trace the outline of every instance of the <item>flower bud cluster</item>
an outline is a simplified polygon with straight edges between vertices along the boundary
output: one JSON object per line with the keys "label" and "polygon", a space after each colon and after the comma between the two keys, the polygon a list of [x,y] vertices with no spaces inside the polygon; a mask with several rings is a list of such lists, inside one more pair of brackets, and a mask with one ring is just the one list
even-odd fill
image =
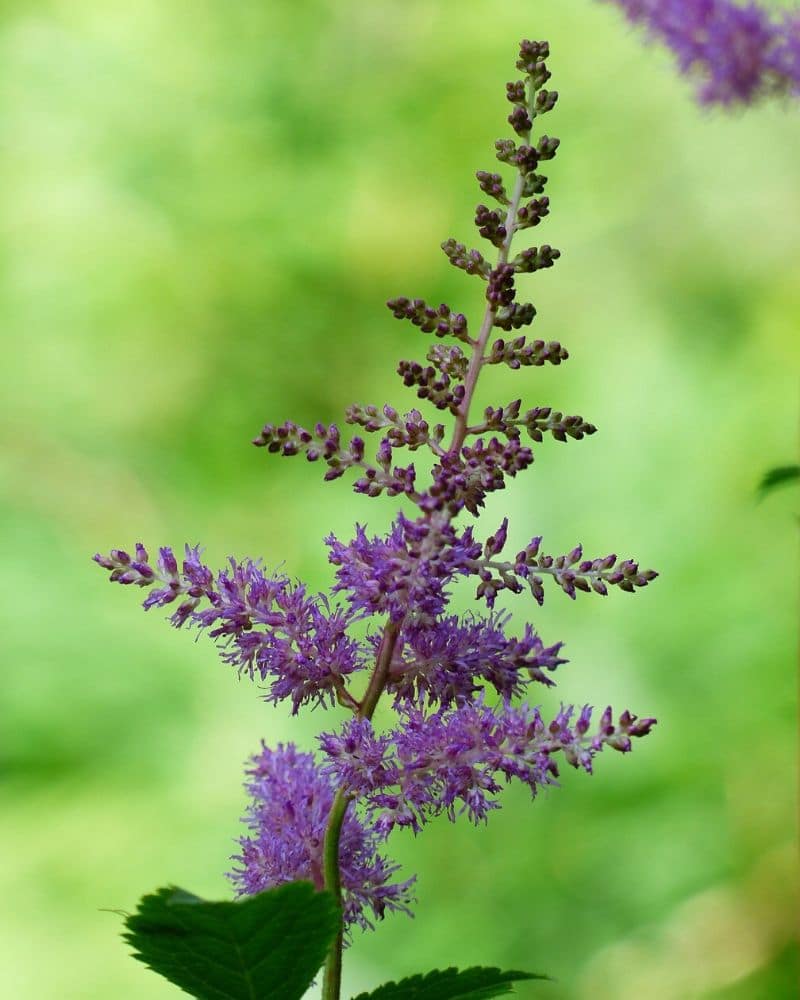
{"label": "flower bud cluster", "polygon": [[526,105],[516,105],[514,109],[508,116],[507,120],[517,134],[521,136],[526,136],[530,131],[532,127],[532,120],[530,111]]}
{"label": "flower bud cluster", "polygon": [[445,453],[432,471],[433,481],[427,492],[421,495],[419,505],[425,511],[446,511],[453,517],[464,509],[476,516],[483,505],[487,494],[505,488],[507,476],[513,477],[530,466],[535,461],[531,449],[521,445],[518,438],[503,442],[494,437],[486,441],[479,439],[471,445],[464,445],[458,454]]}
{"label": "flower bud cluster", "polygon": [[431,427],[418,410],[414,409],[401,416],[396,409],[387,404],[380,408],[374,405],[351,404],[346,411],[345,418],[347,423],[360,425],[368,432],[387,430],[386,439],[393,448],[405,447],[412,451],[426,445],[437,454],[441,451],[440,445],[444,438],[445,429],[443,424],[436,424]]}
{"label": "flower bud cluster", "polygon": [[381,441],[374,462],[365,460],[365,441],[355,435],[347,446],[342,443],[339,429],[334,423],[328,426],[319,423],[312,432],[288,420],[282,425],[266,424],[253,444],[289,457],[304,453],[310,462],[322,458],[328,466],[324,479],[330,481],[340,478],[350,469],[356,468],[364,471],[354,483],[355,492],[374,497],[386,492],[391,496],[403,494],[413,496],[416,473],[413,465],[392,467],[393,443],[398,447],[405,446],[407,442],[398,435],[389,436]]}
{"label": "flower bud cluster", "polygon": [[[542,219],[549,214],[549,199],[546,195],[531,201],[519,208],[517,215],[516,231],[533,227],[539,224]],[[552,257],[549,264],[544,266],[552,266]],[[532,271],[537,268],[531,268]]]}
{"label": "flower bud cluster", "polygon": [[476,174],[481,190],[504,206],[508,206],[510,204],[508,196],[505,189],[501,175],[497,173],[490,173],[479,169]]}
{"label": "flower bud cluster", "polygon": [[515,330],[532,323],[536,313],[535,307],[530,303],[514,302],[508,305],[500,307],[494,315],[493,325],[506,331]]}
{"label": "flower bud cluster", "polygon": [[112,549],[109,555],[95,554],[94,559],[102,568],[110,571],[109,581],[127,585],[151,588],[143,604],[145,610],[155,607],[163,607],[181,598],[181,603],[171,616],[172,625],[180,628],[191,616],[202,599],[217,601],[219,596],[214,586],[213,574],[201,561],[201,549],[187,545],[181,570],[171,547],[161,547],[156,565],[152,566],[147,549],[140,543],[136,543],[133,558],[125,550]]}
{"label": "flower bud cluster", "polygon": [[521,335],[509,341],[499,338],[492,343],[489,353],[484,359],[484,363],[489,364],[506,363],[513,371],[523,366],[541,366],[547,363],[558,365],[569,357],[568,352],[557,340],[546,343],[542,340],[537,339],[528,343],[525,336]]}
{"label": "flower bud cluster", "polygon": [[370,497],[377,497],[385,492],[390,496],[406,495],[415,498],[416,469],[412,463],[405,467],[393,465],[393,449],[388,437],[381,440],[375,454],[374,464],[364,463],[364,472],[354,483],[354,491]]}
{"label": "flower bud cluster", "polygon": [[476,207],[474,221],[480,235],[486,239],[496,247],[502,247],[508,234],[505,224],[505,215],[490,209],[482,203]]}
{"label": "flower bud cluster", "polygon": [[491,268],[479,251],[475,249],[467,250],[464,244],[458,242],[453,238],[449,238],[440,245],[452,265],[470,274],[476,274],[486,279],[489,275]]}
{"label": "flower bud cluster", "polygon": [[531,323],[536,313],[535,307],[529,303],[519,303],[514,300],[516,294],[514,281],[515,265],[501,262],[490,274],[487,288],[486,297],[491,307],[492,325],[507,330]]}
{"label": "flower bud cluster", "polygon": [[447,373],[438,372],[434,366],[428,366],[424,367],[418,363],[409,361],[401,361],[398,366],[398,372],[401,376],[406,387],[417,387],[417,396],[422,399],[427,399],[440,410],[448,409],[453,414],[457,414],[465,396],[465,389],[463,385],[455,383]]}
{"label": "flower bud cluster", "polygon": [[466,317],[460,313],[453,313],[447,305],[443,303],[437,308],[429,307],[422,298],[411,300],[405,297],[399,297],[386,302],[396,319],[407,319],[424,332],[428,333],[432,332],[440,337],[451,335],[462,341],[469,342]]}
{"label": "flower bud cluster", "polygon": [[355,437],[348,447],[343,447],[338,425],[317,423],[312,432],[291,421],[286,421],[281,425],[265,424],[258,436],[253,441],[254,446],[266,448],[269,453],[279,453],[287,458],[303,453],[309,461],[315,461],[321,458],[335,468],[345,464],[359,464],[363,457],[364,441]]}
{"label": "flower bud cluster", "polygon": [[[544,602],[544,576],[550,576],[569,598],[575,599],[577,591],[590,592],[606,596],[610,587],[631,593],[657,579],[658,573],[651,569],[642,570],[636,561],[629,559],[620,560],[615,554],[593,559],[584,559],[582,545],[577,545],[567,554],[554,557],[540,552],[542,538],[537,536],[511,561],[501,561],[494,558],[500,550],[493,538],[485,547],[483,556],[472,564],[470,571],[481,578],[476,597],[486,599],[487,606],[492,608],[498,593],[504,590],[521,594],[526,584],[539,606]],[[504,542],[506,524],[500,528]]]}
{"label": "flower bud cluster", "polygon": [[[540,162],[553,159],[560,144],[560,139],[543,135],[535,147],[525,144],[518,145],[512,139],[500,139],[495,142],[496,156],[499,161],[517,167],[524,176],[534,173]],[[536,187],[543,186],[547,179],[538,176],[530,182]],[[530,193],[538,193],[534,190]]]}
{"label": "flower bud cluster", "polygon": [[462,350],[456,345],[448,346],[441,344],[434,344],[428,349],[427,358],[437,370],[455,380],[463,381],[467,374],[469,364],[469,360]]}
{"label": "flower bud cluster", "polygon": [[539,247],[533,247],[525,249],[515,256],[511,263],[516,273],[530,273],[553,266],[554,262],[560,258],[561,252],[546,244]]}
{"label": "flower bud cluster", "polygon": [[506,263],[502,263],[492,270],[489,277],[486,293],[486,299],[496,309],[502,306],[508,306],[513,302],[515,297],[514,276],[515,270],[513,265]]}
{"label": "flower bud cluster", "polygon": [[524,39],[520,44],[519,55],[516,64],[517,69],[525,71],[530,85],[533,90],[538,92],[551,76],[545,61],[550,55],[549,43],[545,41],[536,41]]}
{"label": "flower bud cluster", "polygon": [[541,115],[552,111],[556,104],[559,96],[557,91],[550,91],[542,89],[537,93],[534,105],[536,116]]}
{"label": "flower bud cluster", "polygon": [[523,176],[523,181],[521,195],[524,199],[542,193],[548,181],[547,176],[533,172],[529,172]]}
{"label": "flower bud cluster", "polygon": [[537,443],[541,443],[546,432],[560,442],[566,442],[568,437],[580,441],[584,436],[594,434],[598,428],[577,415],[567,416],[549,407],[535,407],[521,414],[521,400],[517,399],[503,407],[487,407],[484,412],[484,419],[482,423],[469,428],[468,434],[480,434],[489,431],[496,431],[504,434],[511,439],[519,438],[521,428],[525,428],[529,436]]}

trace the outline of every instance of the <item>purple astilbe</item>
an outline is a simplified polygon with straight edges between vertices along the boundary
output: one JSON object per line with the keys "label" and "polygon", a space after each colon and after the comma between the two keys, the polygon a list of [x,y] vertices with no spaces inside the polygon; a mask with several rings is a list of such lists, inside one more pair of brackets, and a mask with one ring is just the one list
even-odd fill
{"label": "purple astilbe", "polygon": [[592,709],[586,705],[572,722],[576,709],[564,706],[549,724],[544,723],[539,709],[530,706],[490,708],[480,698],[453,710],[427,714],[415,706],[401,713],[402,725],[386,736],[376,737],[366,720],[347,721],[340,732],[323,734],[319,741],[328,761],[325,771],[366,805],[376,829],[387,835],[396,826],[409,826],[417,833],[428,819],[445,812],[452,821],[458,812],[466,812],[474,822],[486,819],[489,811],[498,807],[494,797],[503,789],[498,778],[517,779],[527,785],[534,797],[540,787],[557,784],[559,755],[570,765],[591,773],[593,758],[607,746],[624,753],[631,750],[631,738],[647,735],[656,720],[649,718],[639,720],[626,711],[614,722],[610,706],[592,730]]}
{"label": "purple astilbe", "polygon": [[331,608],[326,595],[309,595],[303,585],[292,585],[284,575],[267,576],[258,563],[249,560],[239,564],[231,557],[228,569],[214,573],[201,561],[199,548],[187,546],[181,569],[171,549],[162,547],[156,567],[151,566],[146,548],[138,543],[133,560],[125,550],[114,550],[107,556],[95,555],[94,560],[111,572],[111,581],[151,588],[143,604],[145,610],[181,601],[169,620],[177,628],[187,624],[208,630],[210,637],[217,639],[222,659],[247,675],[270,681],[268,701],[291,700],[294,713],[306,702],[331,702],[337,697],[346,701],[344,678],[365,665],[361,645],[347,633],[352,619],[342,608]]}
{"label": "purple astilbe", "polygon": [[329,548],[329,562],[338,567],[333,592],[345,594],[352,611],[371,615],[388,614],[391,620],[398,621],[408,616],[429,621],[445,609],[448,597],[447,586],[456,576],[470,574],[475,559],[479,557],[483,547],[474,541],[470,527],[459,535],[449,522],[440,518],[431,518],[412,521],[400,514],[386,538],[368,537],[364,528],[357,524],[355,538],[345,545],[332,535],[325,540]]}
{"label": "purple astilbe", "polygon": [[675,54],[680,70],[698,78],[698,98],[701,103],[728,105],[751,102],[766,94],[785,92],[800,96],[800,14],[796,11],[773,12],[753,2],[741,5],[725,0],[604,0],[618,5],[632,23],[643,26],[651,37],[666,44]]}
{"label": "purple astilbe", "polygon": [[[230,876],[240,895],[253,894],[294,880],[308,879],[321,889],[324,884],[323,847],[325,832],[336,789],[330,778],[315,764],[312,754],[300,752],[293,744],[279,745],[275,750],[262,746],[261,752],[253,757],[246,772],[249,779],[246,786],[251,801],[245,820],[252,834],[239,839],[241,853],[234,858],[235,866]],[[372,927],[370,915],[381,919],[387,909],[409,912],[414,878],[401,882],[390,881],[399,868],[378,852],[379,837],[370,822],[361,820],[351,809],[345,818],[339,845],[339,860],[344,896],[343,914],[347,926],[356,924],[365,929]]]}
{"label": "purple astilbe", "polygon": [[547,647],[529,624],[521,638],[510,637],[504,632],[511,616],[504,615],[482,618],[476,615],[467,615],[460,619],[456,616],[442,618],[429,625],[407,624],[400,634],[389,669],[385,691],[395,695],[398,702],[439,704],[444,707],[469,701],[487,684],[507,700],[522,693],[527,682],[536,681],[553,687],[556,682],[546,675],[568,661],[560,657],[562,642]]}
{"label": "purple astilbe", "polygon": [[[397,825],[418,829],[433,816],[465,813],[477,821],[497,807],[502,782],[521,780],[533,792],[556,784],[559,758],[586,772],[606,745],[626,753],[635,738],[647,735],[656,721],[624,712],[614,722],[609,708],[592,728],[592,709],[563,708],[546,724],[539,709],[518,701],[533,683],[549,689],[563,660],[560,641],[547,646],[530,624],[511,632],[511,615],[492,612],[498,594],[529,594],[541,605],[547,580],[573,599],[579,590],[606,596],[612,588],[630,593],[649,584],[657,574],[617,555],[585,558],[580,544],[561,556],[542,553],[540,536],[512,555],[507,519],[481,540],[464,518],[479,516],[487,496],[531,468],[541,449],[590,438],[597,428],[587,420],[543,404],[525,408],[520,398],[472,413],[477,382],[484,366],[503,364],[511,370],[566,362],[569,352],[558,342],[499,335],[532,324],[537,310],[517,297],[517,281],[551,268],[562,255],[548,243],[511,252],[515,236],[543,224],[551,208],[541,167],[555,157],[560,141],[545,134],[533,137],[533,125],[556,106],[558,93],[547,89],[547,42],[522,41],[516,66],[523,77],[506,85],[514,137],[496,141],[496,158],[512,176],[509,185],[498,172],[477,171],[478,188],[499,207],[479,204],[474,215],[478,234],[488,241],[494,261],[452,238],[441,245],[450,264],[484,284],[484,317],[476,324],[446,303],[434,307],[419,299],[398,296],[387,303],[393,315],[435,339],[428,341],[425,363],[403,360],[397,368],[403,383],[433,414],[432,422],[416,407],[404,412],[389,404],[352,404],[343,421],[358,432],[345,438],[337,424],[319,422],[311,431],[291,421],[266,424],[253,442],[268,452],[324,465],[326,482],[351,474],[358,495],[401,497],[405,505],[384,536],[373,536],[359,523],[352,539],[326,538],[333,578],[330,595],[314,594],[284,574],[267,574],[258,561],[230,559],[229,567],[215,574],[202,562],[199,549],[187,547],[182,567],[167,547],[153,566],[144,547],[94,557],[114,582],[148,588],[145,608],[177,604],[170,621],[203,629],[219,644],[223,660],[267,686],[269,701],[289,700],[295,713],[303,704],[339,705],[353,713],[346,725],[321,737],[322,764],[290,746],[260,753],[248,773],[250,835],[243,838],[233,879],[242,894],[304,876],[342,896],[346,922],[368,926],[367,914],[408,908],[410,882],[390,883],[396,868],[377,854],[376,844]],[[450,607],[453,584],[464,577],[477,580],[477,597],[490,612],[458,615]],[[338,1000],[342,937],[330,951],[324,987],[325,1000]],[[383,734],[373,729],[371,718],[384,695],[398,720]],[[412,457],[420,449],[431,457],[430,477],[419,476]]]}

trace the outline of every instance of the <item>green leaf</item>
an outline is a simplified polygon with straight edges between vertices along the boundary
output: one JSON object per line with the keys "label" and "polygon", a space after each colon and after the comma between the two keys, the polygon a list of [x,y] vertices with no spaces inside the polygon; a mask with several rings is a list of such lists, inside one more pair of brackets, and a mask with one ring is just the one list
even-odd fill
{"label": "green leaf", "polygon": [[452,968],[411,977],[395,982],[385,984],[372,993],[362,993],[353,1000],[484,1000],[514,992],[512,984],[516,981],[549,978],[543,975],[514,971],[503,972],[495,968],[474,967],[463,971]]}
{"label": "green leaf", "polygon": [[309,882],[294,882],[239,901],[206,902],[176,887],[163,888],[142,898],[135,913],[127,917],[125,939],[134,947],[134,956],[192,996],[206,1000],[300,1000],[323,963],[328,947],[340,927],[340,914],[332,894],[316,891]]}
{"label": "green leaf", "polygon": [[796,480],[800,479],[800,465],[789,465],[769,469],[764,475],[759,485],[759,491],[762,497],[768,493],[781,486],[786,485]]}

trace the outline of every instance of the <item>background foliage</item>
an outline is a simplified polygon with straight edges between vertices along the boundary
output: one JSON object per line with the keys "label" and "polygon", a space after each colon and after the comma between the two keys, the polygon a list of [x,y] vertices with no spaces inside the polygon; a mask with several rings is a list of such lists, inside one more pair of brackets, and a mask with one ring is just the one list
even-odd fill
{"label": "background foliage", "polygon": [[570,602],[553,592],[543,610],[514,601],[520,622],[530,613],[547,641],[568,641],[559,697],[626,706],[659,716],[660,728],[629,758],[602,758],[594,780],[568,773],[562,790],[535,802],[512,790],[486,830],[440,822],[419,839],[396,837],[395,851],[420,878],[417,920],[390,919],[346,955],[351,992],[436,965],[490,964],[547,971],[559,982],[520,986],[520,995],[589,1000],[600,987],[656,1000],[793,996],[794,774],[793,603],[798,494],[787,488],[756,504],[755,487],[765,468],[793,461],[800,253],[797,109],[776,105],[729,117],[697,110],[663,54],[642,47],[613,9],[584,0],[535,2],[204,0],[110,4],[89,0],[6,4],[0,19],[3,214],[2,519],[3,688],[0,697],[0,850],[5,859],[0,917],[0,981],[15,1000],[153,1000],[177,993],[126,956],[118,918],[100,908],[131,908],[141,893],[171,880],[210,898],[229,892],[223,877],[242,811],[241,764],[262,738],[312,743],[321,715],[290,721],[217,662],[213,648],[138,612],[134,594],[108,587],[88,556],[117,544],[203,541],[212,560],[257,553],[322,587],[330,580],[320,536],[366,518],[380,528],[393,508],[320,483],[316,467],[268,460],[247,443],[265,419],[335,420],[350,400],[408,402],[392,370],[397,358],[422,355],[424,339],[389,317],[384,299],[414,293],[476,311],[481,289],[448,266],[437,245],[448,235],[471,240],[476,168],[492,169],[492,140],[504,132],[504,89],[519,36],[550,37],[561,105],[550,126],[564,141],[551,173],[552,214],[545,239],[565,250],[558,267],[532,282],[539,336],[563,340],[573,355],[566,367],[487,377],[486,403],[516,392],[596,421],[601,433],[581,444],[540,446],[536,470],[490,504],[489,525],[507,509],[519,540],[541,531],[552,549],[635,554],[664,574],[645,594]]}

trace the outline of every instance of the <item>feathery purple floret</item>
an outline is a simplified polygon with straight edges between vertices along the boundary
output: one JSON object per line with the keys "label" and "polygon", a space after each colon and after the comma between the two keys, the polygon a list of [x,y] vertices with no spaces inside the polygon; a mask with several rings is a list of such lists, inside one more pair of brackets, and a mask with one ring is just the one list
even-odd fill
{"label": "feathery purple floret", "polygon": [[325,540],[330,550],[329,561],[337,567],[334,591],[345,594],[352,611],[371,615],[388,615],[391,620],[398,621],[409,615],[423,621],[431,621],[444,610],[447,602],[447,587],[456,576],[469,573],[474,560],[480,556],[482,546],[474,541],[471,527],[459,534],[448,521],[440,518],[412,521],[400,514],[386,538],[368,537],[364,528],[357,524],[355,539],[344,545],[332,534]]}
{"label": "feathery purple floret", "polygon": [[[558,92],[546,90],[548,44],[523,40],[516,66],[526,77],[506,85],[515,139],[497,140],[496,157],[516,174],[513,191],[496,172],[477,171],[480,192],[499,203],[499,211],[480,203],[474,216],[479,233],[498,251],[496,265],[452,238],[441,245],[452,265],[485,283],[485,317],[474,337],[463,313],[402,296],[387,303],[394,316],[436,337],[458,340],[429,346],[425,365],[402,360],[398,368],[404,384],[438,413],[453,417],[449,443],[445,423],[429,423],[417,408],[403,413],[390,404],[349,406],[344,420],[361,431],[344,441],[337,424],[266,424],[253,443],[271,453],[324,463],[327,482],[355,473],[354,491],[366,497],[401,496],[410,512],[398,514],[385,536],[371,536],[360,523],[350,541],[326,538],[334,579],[329,596],[314,593],[282,573],[268,574],[259,561],[230,559],[227,568],[215,573],[203,562],[199,548],[187,546],[181,566],[170,548],[162,548],[154,564],[143,545],[94,557],[114,582],[146,588],[145,608],[175,606],[169,621],[208,631],[226,664],[267,685],[267,701],[290,701],[294,713],[302,706],[339,704],[353,713],[345,725],[320,737],[323,763],[289,745],[257,754],[247,775],[251,804],[232,879],[243,895],[299,878],[334,886],[325,876],[323,840],[345,815],[338,848],[346,923],[366,926],[389,909],[408,910],[411,882],[391,882],[397,868],[376,851],[378,843],[396,826],[418,829],[437,814],[486,819],[505,781],[520,780],[533,792],[556,783],[559,758],[590,773],[594,757],[607,746],[627,753],[633,738],[647,735],[656,721],[622,712],[615,723],[609,707],[592,728],[592,710],[563,707],[550,723],[531,705],[514,705],[532,683],[553,687],[553,674],[564,662],[560,641],[547,646],[529,623],[511,635],[509,614],[492,611],[499,595],[528,593],[541,605],[547,577],[573,600],[578,591],[607,595],[611,587],[629,593],[648,585],[657,574],[615,554],[586,559],[580,544],[556,557],[545,553],[538,535],[512,556],[507,518],[483,541],[455,519],[479,515],[488,495],[531,467],[539,444],[583,440],[597,431],[588,420],[543,405],[524,409],[521,399],[487,407],[470,423],[470,402],[483,365],[505,364],[512,370],[565,362],[569,352],[558,343],[495,336],[532,323],[537,310],[516,298],[516,277],[551,268],[562,255],[547,243],[509,254],[514,234],[539,225],[551,211],[539,165],[554,158],[560,141],[546,135],[531,137],[533,121],[554,109]],[[449,607],[453,585],[471,577],[489,613],[456,615]],[[397,723],[378,734],[369,721],[382,694],[392,701]],[[402,466],[394,456],[400,450],[428,452],[433,468],[426,484],[412,462]],[[787,65],[798,57],[796,47],[781,56]]]}
{"label": "feathery purple floret", "polygon": [[665,43],[675,54],[680,70],[699,77],[698,98],[703,104],[721,104],[748,103],[769,92],[800,93],[800,63],[798,59],[798,13],[786,11],[776,14],[756,3],[739,5],[728,0],[605,0],[621,7],[630,21],[644,26],[652,37]]}
{"label": "feathery purple floret", "polygon": [[[469,701],[479,692],[485,683],[506,699],[519,695],[529,681],[537,681],[547,686],[556,683],[543,672],[551,672],[567,661],[559,656],[563,643],[546,647],[530,625],[526,625],[522,638],[509,637],[505,631],[511,616],[499,615],[483,618],[476,615],[467,615],[462,618],[455,616],[444,617],[428,625],[410,624],[403,627],[390,665],[386,691],[395,695],[398,702],[439,704],[444,707]],[[376,650],[379,637],[374,636]]]}
{"label": "feathery purple floret", "polygon": [[[236,864],[230,876],[240,895],[249,895],[295,880],[310,880],[319,889],[323,888],[323,869],[322,854],[325,830],[335,791],[334,783],[316,764],[312,754],[300,752],[292,743],[272,749],[262,745],[262,751],[251,759],[246,787],[251,800],[245,820],[251,834],[240,839],[241,853],[233,859]],[[371,821],[363,820],[351,809],[345,818],[339,850],[340,867],[344,896],[344,917],[347,925],[372,926],[370,916],[382,918],[386,910],[409,912],[414,878],[399,882],[390,881],[400,868],[378,852],[379,835]]]}

